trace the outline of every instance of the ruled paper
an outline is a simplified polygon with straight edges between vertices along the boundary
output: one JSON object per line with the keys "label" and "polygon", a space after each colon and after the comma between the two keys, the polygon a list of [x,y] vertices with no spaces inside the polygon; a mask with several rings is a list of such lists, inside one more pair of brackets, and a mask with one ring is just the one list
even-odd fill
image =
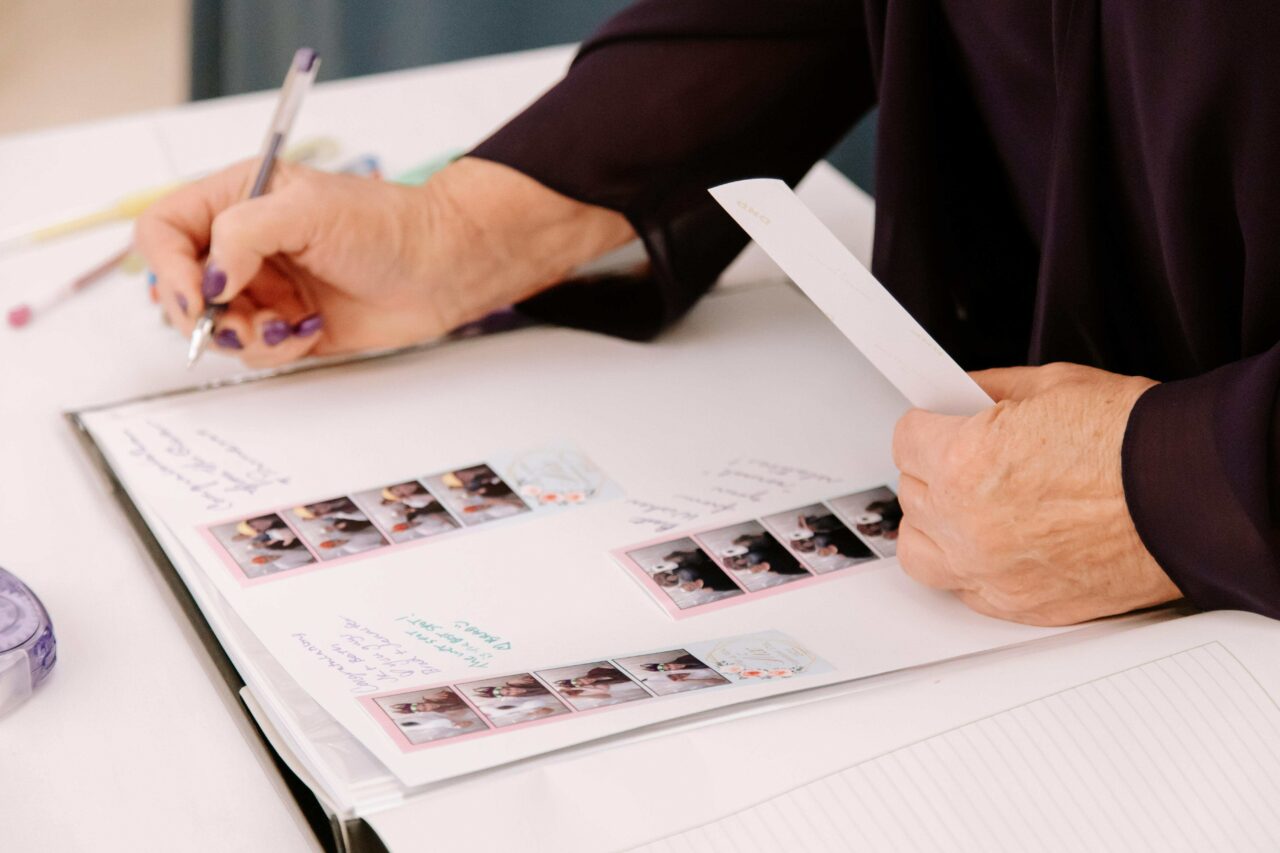
{"label": "ruled paper", "polygon": [[1100,678],[902,747],[715,821],[636,849],[650,853],[771,853],[775,851],[916,850],[1280,850],[1280,708],[1228,649],[1215,641]]}

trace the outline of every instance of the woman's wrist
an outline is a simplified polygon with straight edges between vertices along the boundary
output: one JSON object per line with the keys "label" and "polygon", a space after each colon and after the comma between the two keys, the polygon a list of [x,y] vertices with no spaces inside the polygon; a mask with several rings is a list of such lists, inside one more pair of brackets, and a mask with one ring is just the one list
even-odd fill
{"label": "woman's wrist", "polygon": [[442,297],[441,312],[456,325],[476,319],[490,311],[517,303],[564,280],[573,270],[634,238],[634,231],[622,214],[567,198],[508,166],[466,156],[438,173],[422,188],[426,226],[433,238],[420,242],[427,247],[421,262],[427,280]]}

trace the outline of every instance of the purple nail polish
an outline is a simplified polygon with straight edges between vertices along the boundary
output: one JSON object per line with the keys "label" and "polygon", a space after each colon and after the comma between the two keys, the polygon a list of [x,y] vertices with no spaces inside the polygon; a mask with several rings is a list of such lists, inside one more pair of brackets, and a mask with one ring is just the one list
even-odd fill
{"label": "purple nail polish", "polygon": [[184,295],[180,293],[175,295],[175,302],[181,313],[185,316],[188,312],[189,305],[188,301]]}
{"label": "purple nail polish", "polygon": [[293,330],[290,324],[283,320],[278,319],[274,319],[264,324],[262,330],[262,336],[265,343],[269,346],[276,346],[282,342],[293,334]]}
{"label": "purple nail polish", "polygon": [[227,349],[238,350],[243,349],[243,345],[236,332],[231,329],[223,329],[216,332],[214,339],[218,346]]}
{"label": "purple nail polish", "polygon": [[212,300],[219,296],[225,288],[227,279],[226,274],[217,267],[213,262],[209,262],[206,267],[202,278],[201,289],[202,294],[206,300]]}
{"label": "purple nail polish", "polygon": [[324,324],[323,316],[316,314],[311,314],[299,321],[294,327],[293,331],[296,336],[301,337],[308,337],[313,335],[320,331]]}

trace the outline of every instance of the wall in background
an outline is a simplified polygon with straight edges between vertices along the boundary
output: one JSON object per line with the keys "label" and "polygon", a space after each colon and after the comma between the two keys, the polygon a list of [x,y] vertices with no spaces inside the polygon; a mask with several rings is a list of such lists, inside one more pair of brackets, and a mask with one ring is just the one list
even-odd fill
{"label": "wall in background", "polygon": [[186,99],[189,88],[189,0],[0,0],[0,134],[178,104]]}
{"label": "wall in background", "polygon": [[[360,0],[193,0],[191,95],[197,99],[277,87],[294,49],[303,44],[317,48],[323,57],[321,79],[333,79],[505,52],[579,41],[612,13],[628,5],[629,0]],[[874,116],[857,127],[830,155],[831,161],[863,187],[872,190]]]}

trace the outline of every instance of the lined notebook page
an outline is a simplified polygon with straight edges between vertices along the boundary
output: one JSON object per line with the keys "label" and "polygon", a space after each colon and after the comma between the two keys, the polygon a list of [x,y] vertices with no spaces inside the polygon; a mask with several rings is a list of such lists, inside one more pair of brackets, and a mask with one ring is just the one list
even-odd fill
{"label": "lined notebook page", "polygon": [[1280,707],[1222,644],[1209,643],[1095,680],[900,748],[716,821],[638,848],[646,853],[770,853],[774,851],[915,850],[1280,850]]}

